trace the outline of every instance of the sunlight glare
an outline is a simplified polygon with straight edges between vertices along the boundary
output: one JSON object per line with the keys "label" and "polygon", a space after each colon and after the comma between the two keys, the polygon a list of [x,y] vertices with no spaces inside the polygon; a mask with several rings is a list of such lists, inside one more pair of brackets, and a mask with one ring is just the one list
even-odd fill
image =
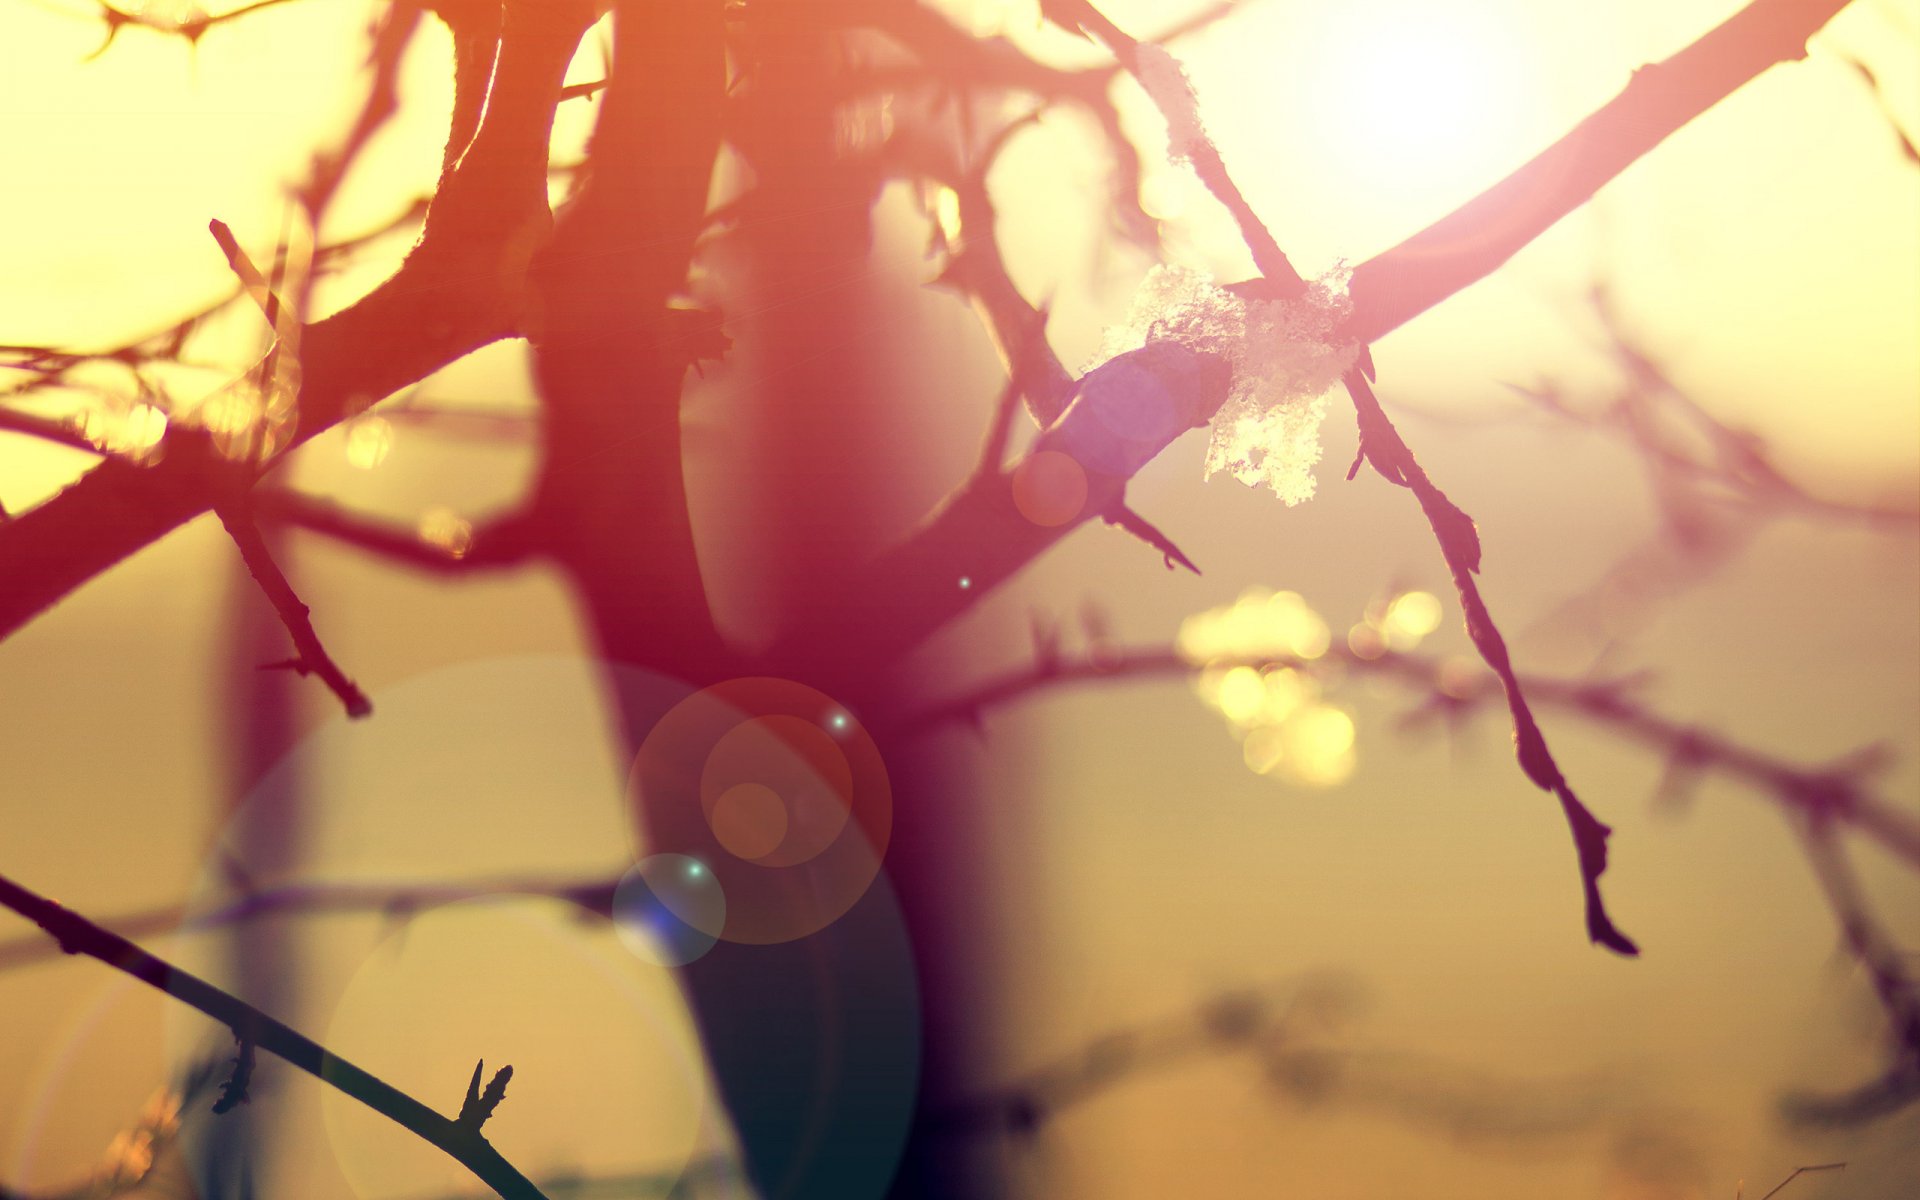
{"label": "sunlight glare", "polygon": [[1438,183],[1479,180],[1515,140],[1527,89],[1514,51],[1515,31],[1504,27],[1493,7],[1435,6],[1404,0],[1373,0],[1330,8],[1314,53],[1318,77],[1312,91],[1324,101],[1314,114],[1318,133],[1334,157],[1364,180],[1403,187],[1413,177]]}
{"label": "sunlight glare", "polygon": [[436,507],[423,514],[418,527],[418,535],[424,541],[441,549],[454,559],[462,558],[471,549],[473,538],[472,524],[448,508]]}
{"label": "sunlight glare", "polygon": [[351,465],[362,470],[370,470],[385,460],[391,448],[393,437],[391,423],[376,414],[356,418],[349,423],[346,439],[347,458]]}

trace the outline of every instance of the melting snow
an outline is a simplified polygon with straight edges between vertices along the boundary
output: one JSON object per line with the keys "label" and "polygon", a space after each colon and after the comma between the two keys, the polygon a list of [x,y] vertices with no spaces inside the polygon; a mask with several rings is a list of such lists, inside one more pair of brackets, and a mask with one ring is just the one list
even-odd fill
{"label": "melting snow", "polygon": [[1322,455],[1318,435],[1328,392],[1357,358],[1358,345],[1337,341],[1338,327],[1349,309],[1344,268],[1312,281],[1304,297],[1286,301],[1246,300],[1214,283],[1206,274],[1183,266],[1156,265],[1135,295],[1125,323],[1108,331],[1095,364],[1155,342],[1173,342],[1193,351],[1218,354],[1232,365],[1232,381],[1227,398],[1214,417],[1205,466],[1206,477],[1223,470],[1250,486],[1267,485],[1290,506],[1312,497],[1315,486],[1312,471]]}

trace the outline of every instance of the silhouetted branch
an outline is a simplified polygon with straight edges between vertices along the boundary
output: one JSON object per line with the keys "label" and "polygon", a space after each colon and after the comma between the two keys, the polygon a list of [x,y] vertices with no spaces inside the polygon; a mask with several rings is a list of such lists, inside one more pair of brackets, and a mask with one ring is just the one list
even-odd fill
{"label": "silhouetted branch", "polygon": [[[1173,438],[1210,418],[1226,397],[1229,372],[1225,361],[1162,341],[1119,356],[1088,373],[1073,404],[1036,439],[1022,463],[1044,454],[1066,454],[1086,473],[1086,491],[1081,510],[1056,524],[1041,524],[1022,512],[1014,499],[1011,482],[1022,468],[985,480],[971,479],[948,498],[915,532],[846,579],[841,590],[783,634],[767,652],[768,663],[792,670],[804,664],[827,675],[860,667],[845,654],[854,645],[868,662],[882,661],[905,650],[958,615],[1078,525],[1109,510],[1123,498],[1125,482]],[[822,647],[833,647],[834,662],[816,662]],[[860,630],[858,638],[838,636],[842,630]]]}
{"label": "silhouetted branch", "polygon": [[1810,1173],[1844,1169],[1848,1165],[1844,1162],[1821,1164],[1798,1167],[1777,1185],[1762,1196],[1759,1200],[1768,1200],[1780,1192],[1802,1175]]}
{"label": "silhouetted branch", "polygon": [[479,1132],[444,1116],[255,1008],[7,878],[0,875],[0,904],[39,925],[68,954],[86,954],[178,999],[228,1027],[240,1042],[254,1044],[334,1087],[447,1153],[507,1200],[545,1200],[540,1191],[491,1146]]}
{"label": "silhouetted branch", "polygon": [[309,608],[301,601],[272,556],[253,519],[249,501],[243,493],[215,505],[220,520],[238,548],[249,571],[275,609],[293,641],[298,657],[289,665],[302,675],[313,673],[341,700],[350,717],[361,718],[373,712],[371,702],[334,662],[319,639],[311,621]]}
{"label": "silhouetted branch", "polygon": [[1343,331],[1356,342],[1370,343],[1491,272],[1677,130],[1771,66],[1804,58],[1806,42],[1850,0],[1756,0],[1668,59],[1636,69],[1626,89],[1542,153],[1450,215],[1354,269],[1348,289],[1355,305]]}
{"label": "silhouetted branch", "polygon": [[1605,908],[1598,882],[1607,865],[1607,841],[1611,831],[1577,797],[1558,765],[1531,710],[1502,635],[1480,593],[1475,577],[1480,570],[1481,546],[1475,522],[1434,484],[1379,404],[1364,366],[1355,366],[1342,379],[1355,405],[1359,428],[1359,455],[1349,473],[1350,479],[1364,457],[1384,479],[1413,491],[1435,536],[1461,604],[1466,629],[1475,649],[1500,681],[1512,722],[1517,760],[1530,781],[1559,800],[1576,848],[1584,894],[1587,929],[1591,940],[1627,957],[1637,955],[1637,945],[1614,925]]}

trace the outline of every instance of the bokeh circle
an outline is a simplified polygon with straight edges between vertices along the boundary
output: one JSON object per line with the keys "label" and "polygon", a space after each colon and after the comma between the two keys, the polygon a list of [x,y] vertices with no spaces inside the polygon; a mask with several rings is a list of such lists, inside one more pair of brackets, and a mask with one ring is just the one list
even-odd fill
{"label": "bokeh circle", "polygon": [[864,894],[878,873],[891,832],[892,804],[887,771],[872,737],[847,709],[822,692],[794,681],[766,676],[729,680],[695,693],[671,708],[650,731],[632,765],[627,792],[651,850],[662,856],[679,855],[703,864],[724,901],[724,926],[715,932],[723,941],[771,945],[810,935],[838,919]]}

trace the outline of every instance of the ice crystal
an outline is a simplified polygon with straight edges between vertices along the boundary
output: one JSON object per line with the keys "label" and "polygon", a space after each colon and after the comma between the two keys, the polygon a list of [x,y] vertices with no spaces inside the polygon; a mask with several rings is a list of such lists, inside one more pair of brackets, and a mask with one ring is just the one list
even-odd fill
{"label": "ice crystal", "polygon": [[1125,324],[1108,330],[1098,361],[1163,340],[1226,358],[1233,371],[1228,397],[1213,418],[1205,468],[1207,478],[1223,470],[1250,486],[1267,485],[1290,506],[1312,497],[1315,485],[1312,471],[1322,455],[1317,433],[1326,407],[1326,395],[1357,357],[1358,345],[1339,340],[1338,329],[1350,306],[1345,291],[1347,271],[1340,268],[1312,282],[1303,296],[1290,300],[1246,300],[1190,267],[1156,265],[1135,295]]}

